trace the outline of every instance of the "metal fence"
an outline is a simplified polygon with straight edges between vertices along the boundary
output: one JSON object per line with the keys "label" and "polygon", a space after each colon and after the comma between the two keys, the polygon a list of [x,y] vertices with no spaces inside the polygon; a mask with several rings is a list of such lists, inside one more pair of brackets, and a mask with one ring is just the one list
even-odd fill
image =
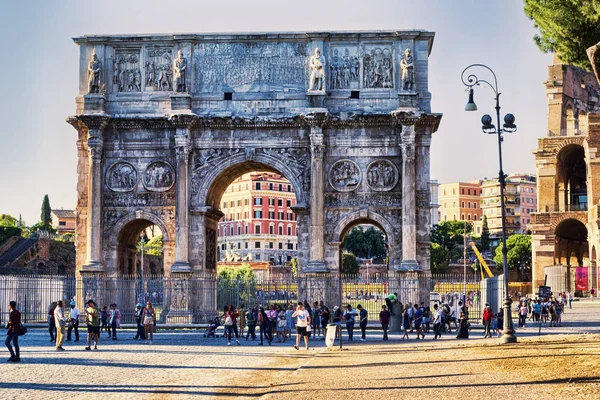
{"label": "metal fence", "polygon": [[[351,304],[354,308],[359,304],[369,312],[372,321],[376,321],[387,296],[392,292],[398,293],[398,300],[404,304],[424,301],[428,305],[444,303],[454,306],[461,300],[465,300],[470,310],[470,318],[474,321],[479,321],[485,299],[497,298],[498,284],[485,285],[471,276],[465,280],[463,275],[412,275],[390,273],[390,274],[350,275],[333,274],[296,276],[279,274],[268,278],[224,279],[211,274],[195,274],[184,279],[174,279],[164,276],[148,276],[143,280],[135,276],[103,277],[95,278],[96,296],[95,300],[100,308],[116,302],[121,312],[121,323],[135,323],[135,304],[151,301],[156,309],[159,323],[204,323],[220,313],[226,305],[244,306],[276,304],[287,305],[291,302],[323,300],[327,306]],[[0,321],[5,322],[8,316],[8,301],[15,300],[25,323],[41,323],[47,321],[49,305],[58,299],[78,301],[78,308],[82,311],[82,288],[85,283],[73,276],[0,276]],[[313,298],[299,298],[299,293],[303,293]],[[66,304],[65,312],[70,308]]]}

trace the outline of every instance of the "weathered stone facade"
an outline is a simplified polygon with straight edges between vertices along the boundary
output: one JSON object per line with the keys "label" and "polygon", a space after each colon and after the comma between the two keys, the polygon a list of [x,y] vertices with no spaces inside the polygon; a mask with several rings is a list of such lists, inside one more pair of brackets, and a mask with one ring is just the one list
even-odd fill
{"label": "weathered stone facade", "polygon": [[594,75],[572,66],[561,64],[555,58],[555,64],[549,66],[549,78],[545,83],[548,100],[548,136],[538,140],[538,149],[535,153],[537,172],[538,212],[532,216],[530,228],[532,232],[533,266],[532,276],[534,290],[545,282],[544,267],[562,265],[566,267],[566,289],[575,291],[575,267],[580,266],[590,267],[588,288],[598,287],[597,264],[597,252],[600,247],[600,232],[598,228],[598,202],[600,198],[600,120],[598,98],[599,88]]}
{"label": "weathered stone facade", "polygon": [[[436,131],[442,115],[431,114],[428,81],[428,61],[434,34],[422,31],[393,31],[385,32],[338,32],[318,33],[86,36],[74,39],[80,47],[80,86],[76,115],[67,120],[78,130],[78,173],[77,268],[82,273],[135,273],[135,241],[144,227],[157,224],[164,234],[165,272],[188,274],[215,270],[220,198],[229,184],[243,173],[261,169],[281,173],[294,185],[297,201],[299,271],[304,274],[340,271],[340,245],[346,232],[359,223],[372,223],[386,232],[391,269],[429,273],[429,151],[432,133]],[[90,90],[90,63],[93,53],[97,92]]]}

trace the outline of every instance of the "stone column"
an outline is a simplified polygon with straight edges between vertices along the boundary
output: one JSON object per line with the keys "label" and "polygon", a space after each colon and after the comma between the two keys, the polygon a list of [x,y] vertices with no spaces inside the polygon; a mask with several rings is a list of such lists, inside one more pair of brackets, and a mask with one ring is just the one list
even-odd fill
{"label": "stone column", "polygon": [[414,125],[408,124],[402,126],[402,139],[401,143],[403,168],[402,169],[403,176],[402,185],[402,261],[400,266],[400,270],[415,270],[420,268],[417,262],[417,251],[416,230],[417,226],[416,215],[416,179],[415,156],[415,132]]}
{"label": "stone column", "polygon": [[417,251],[417,261],[422,271],[430,271],[430,226],[431,212],[430,173],[430,154],[431,136],[427,127],[421,127],[417,129],[416,142],[416,155],[415,159],[416,177],[416,219],[417,225],[416,229]]}
{"label": "stone column", "polygon": [[175,140],[175,146],[177,162],[176,195],[176,218],[175,225],[176,229],[175,244],[175,261],[171,268],[171,273],[187,273],[191,271],[191,267],[189,261],[189,163],[191,151],[190,130],[198,118],[194,115],[178,115],[170,116],[170,121],[176,127]]}
{"label": "stone column", "polygon": [[323,132],[323,125],[328,113],[319,111],[310,114],[304,117],[310,123],[311,161],[311,190],[310,213],[310,259],[305,272],[325,272],[327,269],[324,259],[324,179],[323,162],[326,150]]}
{"label": "stone column", "polygon": [[104,267],[102,260],[102,182],[103,177],[102,168],[103,138],[103,131],[108,123],[107,117],[89,117],[82,118],[82,122],[87,126],[88,130],[87,148],[89,156],[88,185],[87,220],[86,260],[81,269],[82,271],[99,272],[104,272]]}

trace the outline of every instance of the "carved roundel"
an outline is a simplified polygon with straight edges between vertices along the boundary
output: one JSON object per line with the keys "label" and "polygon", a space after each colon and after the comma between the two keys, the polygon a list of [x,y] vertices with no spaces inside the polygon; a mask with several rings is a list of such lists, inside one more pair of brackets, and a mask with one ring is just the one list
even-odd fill
{"label": "carved roundel", "polygon": [[368,186],[374,191],[390,191],[395,187],[399,179],[399,174],[397,168],[391,161],[384,159],[374,161],[368,165],[366,174]]}
{"label": "carved roundel", "polygon": [[132,191],[138,183],[138,173],[135,167],[128,162],[119,161],[115,163],[108,168],[106,176],[106,183],[110,190],[117,192],[125,192]]}
{"label": "carved roundel", "polygon": [[344,160],[340,160],[334,163],[330,169],[328,177],[330,185],[337,191],[342,192],[347,192],[355,190],[358,186],[361,180],[361,171],[358,165],[354,162],[345,158]]}
{"label": "carved roundel", "polygon": [[142,181],[145,188],[150,191],[156,191],[160,192],[169,190],[173,185],[175,181],[175,173],[173,167],[165,161],[152,161],[147,167],[143,174]]}

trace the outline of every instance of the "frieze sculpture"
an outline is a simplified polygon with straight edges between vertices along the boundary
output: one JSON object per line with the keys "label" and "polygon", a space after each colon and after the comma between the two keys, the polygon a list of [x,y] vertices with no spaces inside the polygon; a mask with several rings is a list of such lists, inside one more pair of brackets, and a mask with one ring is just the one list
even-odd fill
{"label": "frieze sculpture", "polygon": [[367,168],[367,183],[370,188],[375,191],[390,191],[396,186],[399,176],[396,166],[389,160],[375,160]]}
{"label": "frieze sculpture", "polygon": [[100,75],[101,65],[95,52],[94,51],[88,65],[88,94],[95,94],[99,93],[100,79]]}
{"label": "frieze sculpture", "polygon": [[130,53],[116,53],[115,56],[113,76],[113,90],[117,92],[141,92],[141,75],[139,65],[139,55]]}
{"label": "frieze sculpture", "polygon": [[175,173],[172,167],[167,163],[163,161],[154,161],[148,165],[143,175],[143,183],[145,188],[151,191],[165,191],[170,189],[173,185],[175,181]]}
{"label": "frieze sculpture", "polygon": [[127,162],[117,162],[110,166],[106,175],[106,183],[109,189],[116,192],[127,192],[133,190],[137,184],[138,180],[138,176],[137,171],[133,165]]}
{"label": "frieze sculpture", "polygon": [[334,189],[341,192],[346,192],[355,190],[358,186],[361,180],[361,171],[357,164],[350,160],[339,160],[332,165],[329,172],[329,182]]}
{"label": "frieze sculpture", "polygon": [[366,51],[363,57],[363,79],[365,88],[393,88],[393,66],[392,53],[390,47],[376,47],[368,51]]}
{"label": "frieze sculpture", "polygon": [[324,74],[325,60],[323,56],[322,56],[319,48],[315,48],[314,53],[311,57],[309,63],[310,71],[311,69],[309,91],[324,91],[325,87],[325,72]]}
{"label": "frieze sculpture", "polygon": [[217,92],[230,91],[239,93],[244,92],[298,91],[305,90],[306,70],[308,48],[306,43],[268,42],[246,43],[216,43],[206,42],[196,44],[194,48],[194,68],[196,87],[199,92]]}
{"label": "frieze sculpture", "polygon": [[404,52],[404,54],[400,62],[401,72],[401,78],[404,90],[414,90],[414,63],[413,58],[411,54],[411,50],[407,48]]}
{"label": "frieze sculpture", "polygon": [[179,49],[177,58],[173,61],[173,75],[174,85],[176,92],[187,92],[186,80],[187,68],[187,62],[183,55],[182,51]]}
{"label": "frieze sculpture", "polygon": [[401,206],[400,200],[400,196],[393,192],[380,192],[376,193],[325,193],[325,206],[330,207],[362,207],[366,206],[379,207],[388,207]]}
{"label": "frieze sculpture", "polygon": [[360,63],[357,56],[350,56],[350,49],[345,48],[343,57],[338,54],[340,49],[336,48],[333,51],[333,55],[331,60],[329,80],[331,89],[343,89],[358,88]]}
{"label": "frieze sculpture", "polygon": [[173,74],[171,49],[163,47],[151,47],[147,49],[145,69],[146,77],[146,89],[152,88],[157,91],[173,91]]}
{"label": "frieze sculpture", "polygon": [[103,203],[105,207],[134,207],[157,206],[175,206],[176,196],[175,192],[130,192],[126,193],[120,192],[110,192],[104,194]]}

